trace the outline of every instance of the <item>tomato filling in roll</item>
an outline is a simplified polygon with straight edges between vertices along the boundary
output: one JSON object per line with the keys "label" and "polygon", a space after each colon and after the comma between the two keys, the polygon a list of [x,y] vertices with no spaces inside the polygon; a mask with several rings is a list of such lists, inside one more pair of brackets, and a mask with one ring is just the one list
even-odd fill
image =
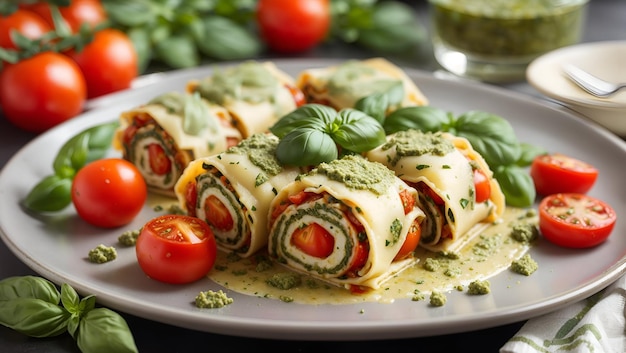
{"label": "tomato filling in roll", "polygon": [[[314,261],[304,265],[307,271],[335,273],[337,278],[343,279],[360,277],[359,272],[367,262],[370,250],[369,240],[364,227],[355,215],[358,210],[337,199],[325,192],[319,194],[312,192],[302,191],[289,197],[272,210],[270,218],[270,224],[275,224],[282,214],[289,213],[292,219],[297,219],[297,226],[286,227],[294,230],[287,235],[289,244],[308,256],[319,260],[319,264]],[[402,247],[393,261],[401,260],[409,256],[419,244],[421,233],[421,227],[416,218],[409,231]],[[337,264],[337,268],[325,267],[323,263],[328,263],[327,258],[333,256],[340,247],[344,248],[349,259],[347,267],[343,261],[331,261]],[[416,202],[415,197],[404,189],[400,194],[406,214],[411,212]],[[345,237],[341,239],[337,237],[338,233],[343,233]],[[290,221],[278,221],[285,224]],[[359,286],[353,286],[356,292]],[[317,223],[316,218],[321,219]]]}
{"label": "tomato filling in roll", "polygon": [[218,243],[223,247],[241,252],[247,251],[251,238],[251,230],[244,218],[247,217],[248,209],[238,201],[239,197],[227,178],[216,167],[204,164],[206,172],[197,176],[195,182],[188,182],[185,191],[185,200],[188,215],[196,217],[206,222],[212,229]]}

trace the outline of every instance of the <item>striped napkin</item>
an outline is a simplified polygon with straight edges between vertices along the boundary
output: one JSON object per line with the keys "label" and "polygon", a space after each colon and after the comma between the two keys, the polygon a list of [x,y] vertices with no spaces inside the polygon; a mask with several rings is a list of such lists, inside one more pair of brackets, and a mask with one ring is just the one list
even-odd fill
{"label": "striped napkin", "polygon": [[516,334],[500,348],[500,353],[549,353],[553,352],[566,353],[624,353],[626,348],[626,275],[598,293],[586,299],[556,311],[527,321]]}

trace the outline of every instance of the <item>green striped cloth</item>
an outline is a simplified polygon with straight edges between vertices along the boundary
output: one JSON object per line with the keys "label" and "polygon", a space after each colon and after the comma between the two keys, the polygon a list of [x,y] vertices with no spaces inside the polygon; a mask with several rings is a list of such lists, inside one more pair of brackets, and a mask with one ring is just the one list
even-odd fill
{"label": "green striped cloth", "polygon": [[500,349],[500,353],[549,353],[553,352],[566,353],[626,353],[626,275],[598,293],[586,299],[551,313],[528,320],[517,333]]}

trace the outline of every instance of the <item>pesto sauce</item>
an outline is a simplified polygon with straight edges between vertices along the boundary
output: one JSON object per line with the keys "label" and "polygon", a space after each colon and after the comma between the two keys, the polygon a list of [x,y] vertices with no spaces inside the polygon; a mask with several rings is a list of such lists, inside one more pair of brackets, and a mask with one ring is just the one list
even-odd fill
{"label": "pesto sauce", "polygon": [[[278,139],[272,138],[271,135],[257,133],[241,141],[235,146],[231,147],[224,152],[229,153],[247,155],[252,164],[258,167],[270,176],[274,176],[280,173],[283,169],[276,157],[276,149],[278,145]],[[267,176],[256,176],[257,180],[257,184],[268,180]]]}
{"label": "pesto sauce", "polygon": [[234,301],[232,298],[228,297],[226,293],[221,290],[217,291],[208,290],[199,293],[195,298],[195,303],[196,307],[201,308],[220,308],[233,303]]}
{"label": "pesto sauce", "polygon": [[320,164],[310,172],[310,175],[320,174],[325,176],[332,180],[343,183],[349,188],[357,190],[367,190],[377,195],[384,195],[396,179],[394,172],[381,163],[369,161],[359,156],[348,155],[340,159]]}
{"label": "pesto sauce", "polygon": [[379,71],[374,68],[369,66],[358,60],[348,60],[338,66],[336,70],[329,79],[327,85],[329,95],[334,97],[341,96],[347,96],[356,99],[376,93],[386,92],[396,85],[403,85],[401,80],[388,77],[380,76]]}
{"label": "pesto sauce", "polygon": [[[265,252],[261,252],[250,258],[243,258],[219,251],[214,269],[209,273],[209,277],[217,283],[231,290],[254,296],[314,305],[323,304],[352,304],[366,302],[391,303],[399,299],[414,301],[421,301],[434,292],[439,292],[434,297],[445,305],[445,293],[452,290],[461,291],[473,281],[484,281],[506,270],[515,271],[518,261],[530,256],[525,254],[532,244],[518,242],[509,236],[511,225],[522,218],[531,223],[536,223],[538,218],[525,215],[527,210],[515,208],[507,208],[502,222],[493,223],[479,229],[481,234],[458,250],[444,252],[433,252],[419,247],[415,254],[419,262],[389,279],[381,288],[356,295],[342,287],[331,285],[319,279],[293,271],[281,265],[279,261],[272,260]],[[292,273],[301,278],[301,283],[289,289],[281,289],[271,285],[266,281],[278,274]],[[511,276],[510,280],[514,283],[519,282],[519,277]],[[482,249],[478,255],[473,251],[477,248]],[[244,277],[238,273],[248,273]],[[488,240],[497,237],[496,241]]]}
{"label": "pesto sauce", "polygon": [[280,83],[276,77],[261,63],[252,61],[248,61],[236,66],[228,68],[224,70],[216,70],[210,79],[201,81],[196,89],[203,98],[220,105],[224,105],[228,100],[242,100],[254,104],[265,102],[273,102],[275,95]]}
{"label": "pesto sauce", "polygon": [[[443,137],[440,133],[423,132],[411,129],[404,131],[400,131],[396,133],[384,144],[380,147],[384,151],[395,147],[396,154],[390,162],[393,167],[404,157],[411,156],[421,156],[427,154],[439,156],[443,156],[455,150],[453,143],[449,140]],[[420,165],[415,167],[419,169],[427,168],[428,166]]]}

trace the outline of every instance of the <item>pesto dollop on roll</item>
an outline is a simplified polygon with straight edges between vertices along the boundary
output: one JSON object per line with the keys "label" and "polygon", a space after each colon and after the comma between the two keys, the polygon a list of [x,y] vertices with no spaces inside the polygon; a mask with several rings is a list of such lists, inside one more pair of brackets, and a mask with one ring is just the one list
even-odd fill
{"label": "pesto dollop on roll", "polygon": [[208,223],[213,231],[219,248],[226,251],[234,251],[244,258],[267,246],[268,233],[267,218],[270,203],[280,189],[297,177],[300,172],[298,168],[281,166],[274,155],[279,140],[274,136],[267,134],[255,134],[236,145],[219,154],[198,159],[191,162],[177,183],[175,189],[180,207],[190,215],[198,217]]}
{"label": "pesto dollop on roll", "polygon": [[322,163],[307,173],[300,176],[281,190],[271,203],[269,214],[269,254],[288,267],[334,284],[348,288],[378,288],[386,279],[415,262],[410,248],[407,252],[404,246],[406,239],[419,239],[420,223],[425,214],[417,206],[417,191],[398,178],[382,164],[370,161],[358,156],[348,156],[326,163]]}

